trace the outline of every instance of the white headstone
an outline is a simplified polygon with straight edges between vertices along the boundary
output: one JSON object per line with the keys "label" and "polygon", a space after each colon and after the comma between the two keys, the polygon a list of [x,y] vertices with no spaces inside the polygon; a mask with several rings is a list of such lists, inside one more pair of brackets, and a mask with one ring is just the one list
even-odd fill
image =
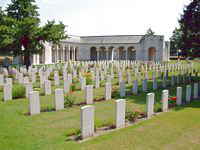
{"label": "white headstone", "polygon": [[8,83],[4,84],[3,95],[4,93],[4,101],[12,100],[12,85]]}
{"label": "white headstone", "polygon": [[64,108],[64,94],[63,89],[56,89],[55,92],[55,107],[56,111],[59,110],[65,109]]}
{"label": "white headstone", "polygon": [[93,85],[87,85],[85,88],[85,94],[86,104],[93,104]]}
{"label": "white headstone", "polygon": [[29,105],[30,115],[40,114],[40,101],[39,92],[37,91],[33,91],[29,93]]}
{"label": "white headstone", "polygon": [[168,96],[169,98],[168,94],[169,96],[169,91],[167,90],[163,90],[162,93],[162,110],[163,112],[167,112],[168,110]]}
{"label": "white headstone", "polygon": [[125,127],[125,117],[126,103],[125,99],[118,99],[120,100],[116,100],[116,128],[121,128]]}
{"label": "white headstone", "polygon": [[147,96],[147,117],[148,119],[151,118],[154,113],[154,98],[155,94],[153,93],[148,93]]}
{"label": "white headstone", "polygon": [[83,106],[85,107],[81,107],[81,135],[82,139],[85,139],[86,138],[94,135],[94,106]]}
{"label": "white headstone", "polygon": [[177,87],[177,98],[176,103],[178,106],[182,105],[182,87]]}

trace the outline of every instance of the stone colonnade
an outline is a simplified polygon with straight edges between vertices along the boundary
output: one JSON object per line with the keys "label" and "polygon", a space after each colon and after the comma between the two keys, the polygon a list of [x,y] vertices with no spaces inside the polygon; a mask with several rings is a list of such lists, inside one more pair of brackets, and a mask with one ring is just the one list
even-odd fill
{"label": "stone colonnade", "polygon": [[70,45],[71,44],[67,45],[63,44],[64,45],[53,45],[52,50],[52,62],[55,63],[68,61],[72,60],[70,61],[76,61],[78,58],[78,50],[79,50],[78,46]]}
{"label": "stone colonnade", "polygon": [[93,60],[136,60],[136,49],[133,47],[117,47],[119,48],[111,47],[96,47],[94,46],[90,48],[90,59]]}
{"label": "stone colonnade", "polygon": [[62,62],[69,61],[74,61],[78,60],[78,53],[79,47],[74,45],[67,44],[55,45],[47,45],[46,43],[45,48],[45,49],[42,54],[34,54],[32,59],[33,65],[44,64],[49,64]]}

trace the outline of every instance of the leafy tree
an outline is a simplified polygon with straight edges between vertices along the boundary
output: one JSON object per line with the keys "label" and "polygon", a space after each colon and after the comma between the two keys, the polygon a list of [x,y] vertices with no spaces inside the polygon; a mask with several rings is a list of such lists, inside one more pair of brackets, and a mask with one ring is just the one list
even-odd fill
{"label": "leafy tree", "polygon": [[11,0],[11,2],[8,6],[5,12],[1,12],[0,14],[4,16],[4,21],[0,27],[0,33],[1,33],[3,37],[0,37],[5,41],[0,43],[0,48],[5,47],[10,50],[12,50],[14,55],[20,55],[24,56],[24,64],[28,67],[30,64],[30,57],[32,54],[39,53],[44,49],[44,43],[46,42],[59,43],[59,41],[66,38],[65,31],[65,25],[61,22],[58,24],[55,23],[55,21],[48,21],[44,26],[40,26],[40,21],[37,4],[36,6],[35,1],[36,0]]}
{"label": "leafy tree", "polygon": [[179,20],[180,28],[183,34],[181,36],[183,44],[181,47],[181,48],[187,56],[192,56],[197,57],[195,56],[200,56],[200,0],[192,0],[190,4],[189,5],[185,7],[183,15],[181,15],[181,19]]}

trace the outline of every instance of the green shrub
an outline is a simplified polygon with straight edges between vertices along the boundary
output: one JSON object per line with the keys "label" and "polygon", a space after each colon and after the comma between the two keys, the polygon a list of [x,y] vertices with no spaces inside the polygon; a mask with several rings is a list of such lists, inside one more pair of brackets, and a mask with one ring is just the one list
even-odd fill
{"label": "green shrub", "polygon": [[3,86],[0,86],[0,92],[3,92]]}
{"label": "green shrub", "polygon": [[70,87],[71,89],[71,91],[75,91],[76,90],[76,86],[73,82]]}
{"label": "green shrub", "polygon": [[74,96],[70,95],[68,95],[64,97],[64,106],[67,107],[72,107],[73,106],[75,101]]}
{"label": "green shrub", "polygon": [[132,112],[133,111],[130,111],[126,112],[125,116],[126,120],[131,121],[133,122],[137,120],[140,115],[140,111],[136,111]]}
{"label": "green shrub", "polygon": [[13,84],[12,92],[12,96],[14,99],[21,98],[25,98],[25,87],[23,85],[19,84],[15,84],[14,86]]}

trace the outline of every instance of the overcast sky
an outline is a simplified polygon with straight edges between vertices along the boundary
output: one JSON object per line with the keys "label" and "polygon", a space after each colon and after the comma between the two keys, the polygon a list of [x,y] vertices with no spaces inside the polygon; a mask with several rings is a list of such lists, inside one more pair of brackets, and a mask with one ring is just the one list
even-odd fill
{"label": "overcast sky", "polygon": [[[43,23],[47,20],[55,19],[57,21],[62,21],[64,24],[69,26],[69,34],[76,35],[114,35],[145,34],[146,31],[150,26],[156,34],[165,35],[166,41],[170,37],[174,28],[178,26],[178,19],[183,11],[183,7],[188,4],[191,0],[36,0],[40,10],[41,19]],[[6,5],[6,0],[0,0],[2,4]]]}

